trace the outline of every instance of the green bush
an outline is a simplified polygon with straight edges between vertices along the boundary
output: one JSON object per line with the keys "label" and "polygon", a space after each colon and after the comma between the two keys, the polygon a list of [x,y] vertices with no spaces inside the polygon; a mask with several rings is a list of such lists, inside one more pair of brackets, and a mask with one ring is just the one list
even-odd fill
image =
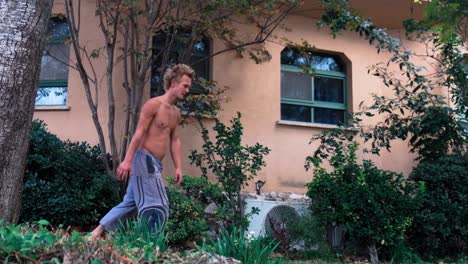
{"label": "green bush", "polygon": [[462,155],[449,155],[430,162],[422,162],[415,168],[409,178],[421,183],[425,186],[425,191],[423,194],[423,201],[420,209],[416,211],[414,222],[410,230],[410,243],[417,251],[422,256],[429,259],[450,257],[453,258],[459,258],[467,255],[468,245],[468,154]]}
{"label": "green bush", "polygon": [[303,245],[303,251],[297,254],[307,256],[312,255],[316,258],[319,257],[325,259],[330,259],[331,257],[330,247],[329,246],[326,239],[326,228],[318,221],[316,217],[309,212],[301,216],[294,222],[286,226],[286,230],[289,237],[289,244],[291,248],[297,245]]}
{"label": "green bush", "polygon": [[230,208],[230,202],[219,183],[210,183],[206,177],[183,176],[185,177],[181,185],[181,188],[185,196],[195,203],[200,205],[205,208],[209,206],[209,205],[214,206],[212,212],[204,213],[203,216],[204,220],[208,223],[211,231],[218,232],[218,230],[227,226],[224,226],[226,220],[231,218],[233,212],[229,210]]}
{"label": "green bush", "polygon": [[401,174],[380,170],[370,161],[364,161],[362,165],[357,163],[356,151],[359,144],[353,143],[346,146],[337,143],[335,153],[330,160],[333,170],[329,172],[319,166],[315,168],[313,181],[308,184],[308,195],[312,200],[311,208],[314,214],[323,225],[328,226],[335,224],[343,226],[345,231],[350,238],[358,241],[368,248],[372,263],[378,261],[377,252],[377,247],[395,243],[403,240],[406,229],[410,226],[417,204],[414,198],[415,187],[404,180]]}
{"label": "green bush", "polygon": [[241,196],[241,190],[247,186],[251,180],[255,178],[260,170],[266,165],[264,157],[269,154],[270,149],[258,143],[252,146],[242,145],[243,127],[241,121],[241,113],[238,111],[237,116],[230,120],[230,126],[226,125],[216,118],[214,119],[215,123],[213,129],[216,133],[215,140],[210,139],[210,133],[198,115],[198,120],[202,130],[202,137],[203,141],[202,150],[192,150],[190,157],[191,163],[201,169],[203,179],[206,178],[209,171],[215,176],[219,185],[225,194],[222,206],[218,208],[219,216],[224,216],[224,225],[229,226],[236,226],[246,228],[248,225],[248,216],[242,214],[244,203]]}
{"label": "green bush", "polygon": [[185,195],[176,187],[168,187],[166,188],[169,201],[170,211],[170,216],[165,228],[170,245],[181,246],[186,246],[187,243],[196,241],[208,230],[208,226],[203,216],[204,207]]}
{"label": "green bush", "polygon": [[86,143],[80,143],[60,140],[57,136],[47,131],[46,126],[42,121],[34,121],[30,134],[30,144],[25,173],[22,196],[22,208],[20,221],[29,222],[41,219],[48,219],[52,225],[62,224],[66,225],[83,226],[93,225],[113,206],[119,202],[118,189],[118,184],[111,176],[107,175],[100,157],[100,153],[97,146],[92,147]]}
{"label": "green bush", "polygon": [[419,256],[414,250],[410,248],[406,245],[405,241],[401,241],[401,242],[392,246],[389,250],[391,254],[389,258],[390,258],[390,263],[393,264],[422,264],[424,263]]}

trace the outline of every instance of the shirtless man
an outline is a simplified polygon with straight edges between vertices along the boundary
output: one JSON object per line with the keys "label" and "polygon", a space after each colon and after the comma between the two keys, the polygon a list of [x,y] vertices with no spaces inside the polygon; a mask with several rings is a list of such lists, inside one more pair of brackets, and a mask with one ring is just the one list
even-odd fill
{"label": "shirtless man", "polygon": [[101,219],[100,224],[92,233],[92,238],[99,238],[105,230],[114,231],[122,222],[138,213],[138,218],[146,220],[151,230],[162,228],[167,221],[169,214],[169,205],[161,175],[162,167],[162,161],[169,147],[176,172],[175,170],[176,185],[180,184],[182,180],[181,157],[181,145],[179,137],[178,126],[180,119],[180,111],[174,104],[188,95],[194,73],[193,69],[183,64],[178,64],[168,69],[164,75],[164,84],[165,94],[151,99],[143,105],[137,127],[124,159],[117,169],[117,176],[120,181],[131,175],[123,201],[112,209]]}

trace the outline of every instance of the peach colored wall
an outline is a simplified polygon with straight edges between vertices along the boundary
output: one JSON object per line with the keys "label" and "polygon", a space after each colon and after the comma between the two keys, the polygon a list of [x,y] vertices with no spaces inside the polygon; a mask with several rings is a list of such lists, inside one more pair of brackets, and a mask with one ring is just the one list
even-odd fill
{"label": "peach colored wall", "polygon": [[[287,192],[302,193],[306,191],[304,184],[311,181],[313,176],[311,172],[306,172],[304,168],[305,157],[313,152],[315,145],[308,144],[312,135],[319,133],[324,128],[287,125],[277,123],[280,118],[280,52],[285,47],[269,41],[266,45],[272,56],[271,61],[258,65],[248,59],[241,59],[233,53],[225,53],[212,58],[212,77],[222,86],[226,85],[232,87],[228,94],[232,101],[223,105],[224,111],[219,114],[220,120],[227,121],[233,117],[238,110],[243,114],[242,122],[244,126],[244,144],[252,145],[258,142],[270,148],[272,153],[266,157],[267,166],[260,172],[257,179],[266,180],[263,191]],[[376,49],[352,32],[344,32],[334,40],[326,29],[317,30],[315,25],[316,21],[302,16],[292,16],[284,23],[293,30],[289,32],[278,31],[276,34],[298,42],[305,40],[322,50],[343,54],[351,62],[347,64],[352,97],[350,110],[357,111],[357,107],[361,101],[370,102],[371,93],[389,94],[389,90],[377,78],[367,74],[367,70],[370,65],[387,60],[388,54],[377,54]],[[95,130],[77,71],[70,69],[68,102],[71,109],[67,111],[35,111],[35,118],[44,119],[50,130],[65,139],[87,141],[95,145],[98,141]],[[381,156],[362,156],[359,158],[372,158],[382,169],[388,169],[408,174],[414,164],[414,155],[409,153],[406,142],[395,142],[391,153],[383,152]],[[197,128],[191,125],[186,125],[180,130],[183,147],[183,166],[185,174],[200,175],[199,170],[189,164],[188,155],[192,149],[198,149],[201,143],[200,134]],[[93,6],[88,2],[85,19],[83,19],[84,28],[90,28],[82,36],[84,41],[91,47],[102,42],[102,35],[96,28],[96,19],[92,10]],[[105,92],[103,88],[100,92],[100,117],[102,121],[106,120]],[[118,115],[122,116],[124,109],[124,92],[120,86],[117,95],[117,104],[120,111]],[[165,175],[172,175],[174,170],[169,154],[164,161]],[[223,49],[222,44],[214,40],[213,52]],[[97,63],[103,70],[104,62],[102,58]],[[117,73],[115,84],[122,83]],[[242,28],[247,35],[252,29]],[[392,33],[397,36],[401,33],[395,29]],[[377,122],[377,117],[369,122]],[[107,131],[105,121],[103,130]],[[119,122],[124,119],[117,117]],[[252,185],[248,190],[254,190]]]}

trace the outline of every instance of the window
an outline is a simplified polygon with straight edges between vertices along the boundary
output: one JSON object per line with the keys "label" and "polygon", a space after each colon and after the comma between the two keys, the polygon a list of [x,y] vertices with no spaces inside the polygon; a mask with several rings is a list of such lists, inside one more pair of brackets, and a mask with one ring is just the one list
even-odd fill
{"label": "window", "polygon": [[[210,59],[208,57],[210,53],[209,40],[204,37],[199,40],[194,40],[193,47],[190,52],[186,48],[190,46],[190,42],[194,39],[192,35],[189,31],[180,30],[175,36],[175,39],[169,50],[160,51],[165,45],[168,36],[166,32],[161,32],[153,37],[153,54],[155,57],[152,67],[151,90],[151,97],[157,96],[158,87],[163,85],[162,75],[163,67],[168,65],[162,65],[162,54],[165,53],[169,54],[168,64],[177,63],[184,63],[191,66],[195,70],[196,76],[208,80],[210,79]],[[199,94],[204,93],[202,87],[195,82],[193,84],[190,92],[193,94]]]}
{"label": "window", "polygon": [[[290,48],[285,48],[281,54],[281,120],[337,125],[344,123],[346,110],[346,82],[345,67],[343,62],[338,57],[326,54],[310,52],[303,52]],[[304,71],[303,67],[308,67],[309,64],[316,72],[312,76],[303,73]]]}
{"label": "window", "polygon": [[70,49],[68,44],[66,44],[70,37],[68,22],[63,19],[55,19],[55,18],[50,21],[48,31],[48,41],[42,56],[40,77],[39,84],[39,88],[36,97],[36,106],[61,106],[66,105],[67,101],[68,79],[68,66]]}

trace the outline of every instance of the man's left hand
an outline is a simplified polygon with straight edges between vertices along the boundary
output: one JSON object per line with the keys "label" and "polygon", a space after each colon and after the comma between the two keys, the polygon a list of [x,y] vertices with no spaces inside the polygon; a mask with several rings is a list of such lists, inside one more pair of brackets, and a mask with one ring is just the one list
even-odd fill
{"label": "man's left hand", "polygon": [[176,185],[179,186],[180,186],[180,185],[182,181],[182,171],[179,167],[178,169],[176,169],[175,173]]}

